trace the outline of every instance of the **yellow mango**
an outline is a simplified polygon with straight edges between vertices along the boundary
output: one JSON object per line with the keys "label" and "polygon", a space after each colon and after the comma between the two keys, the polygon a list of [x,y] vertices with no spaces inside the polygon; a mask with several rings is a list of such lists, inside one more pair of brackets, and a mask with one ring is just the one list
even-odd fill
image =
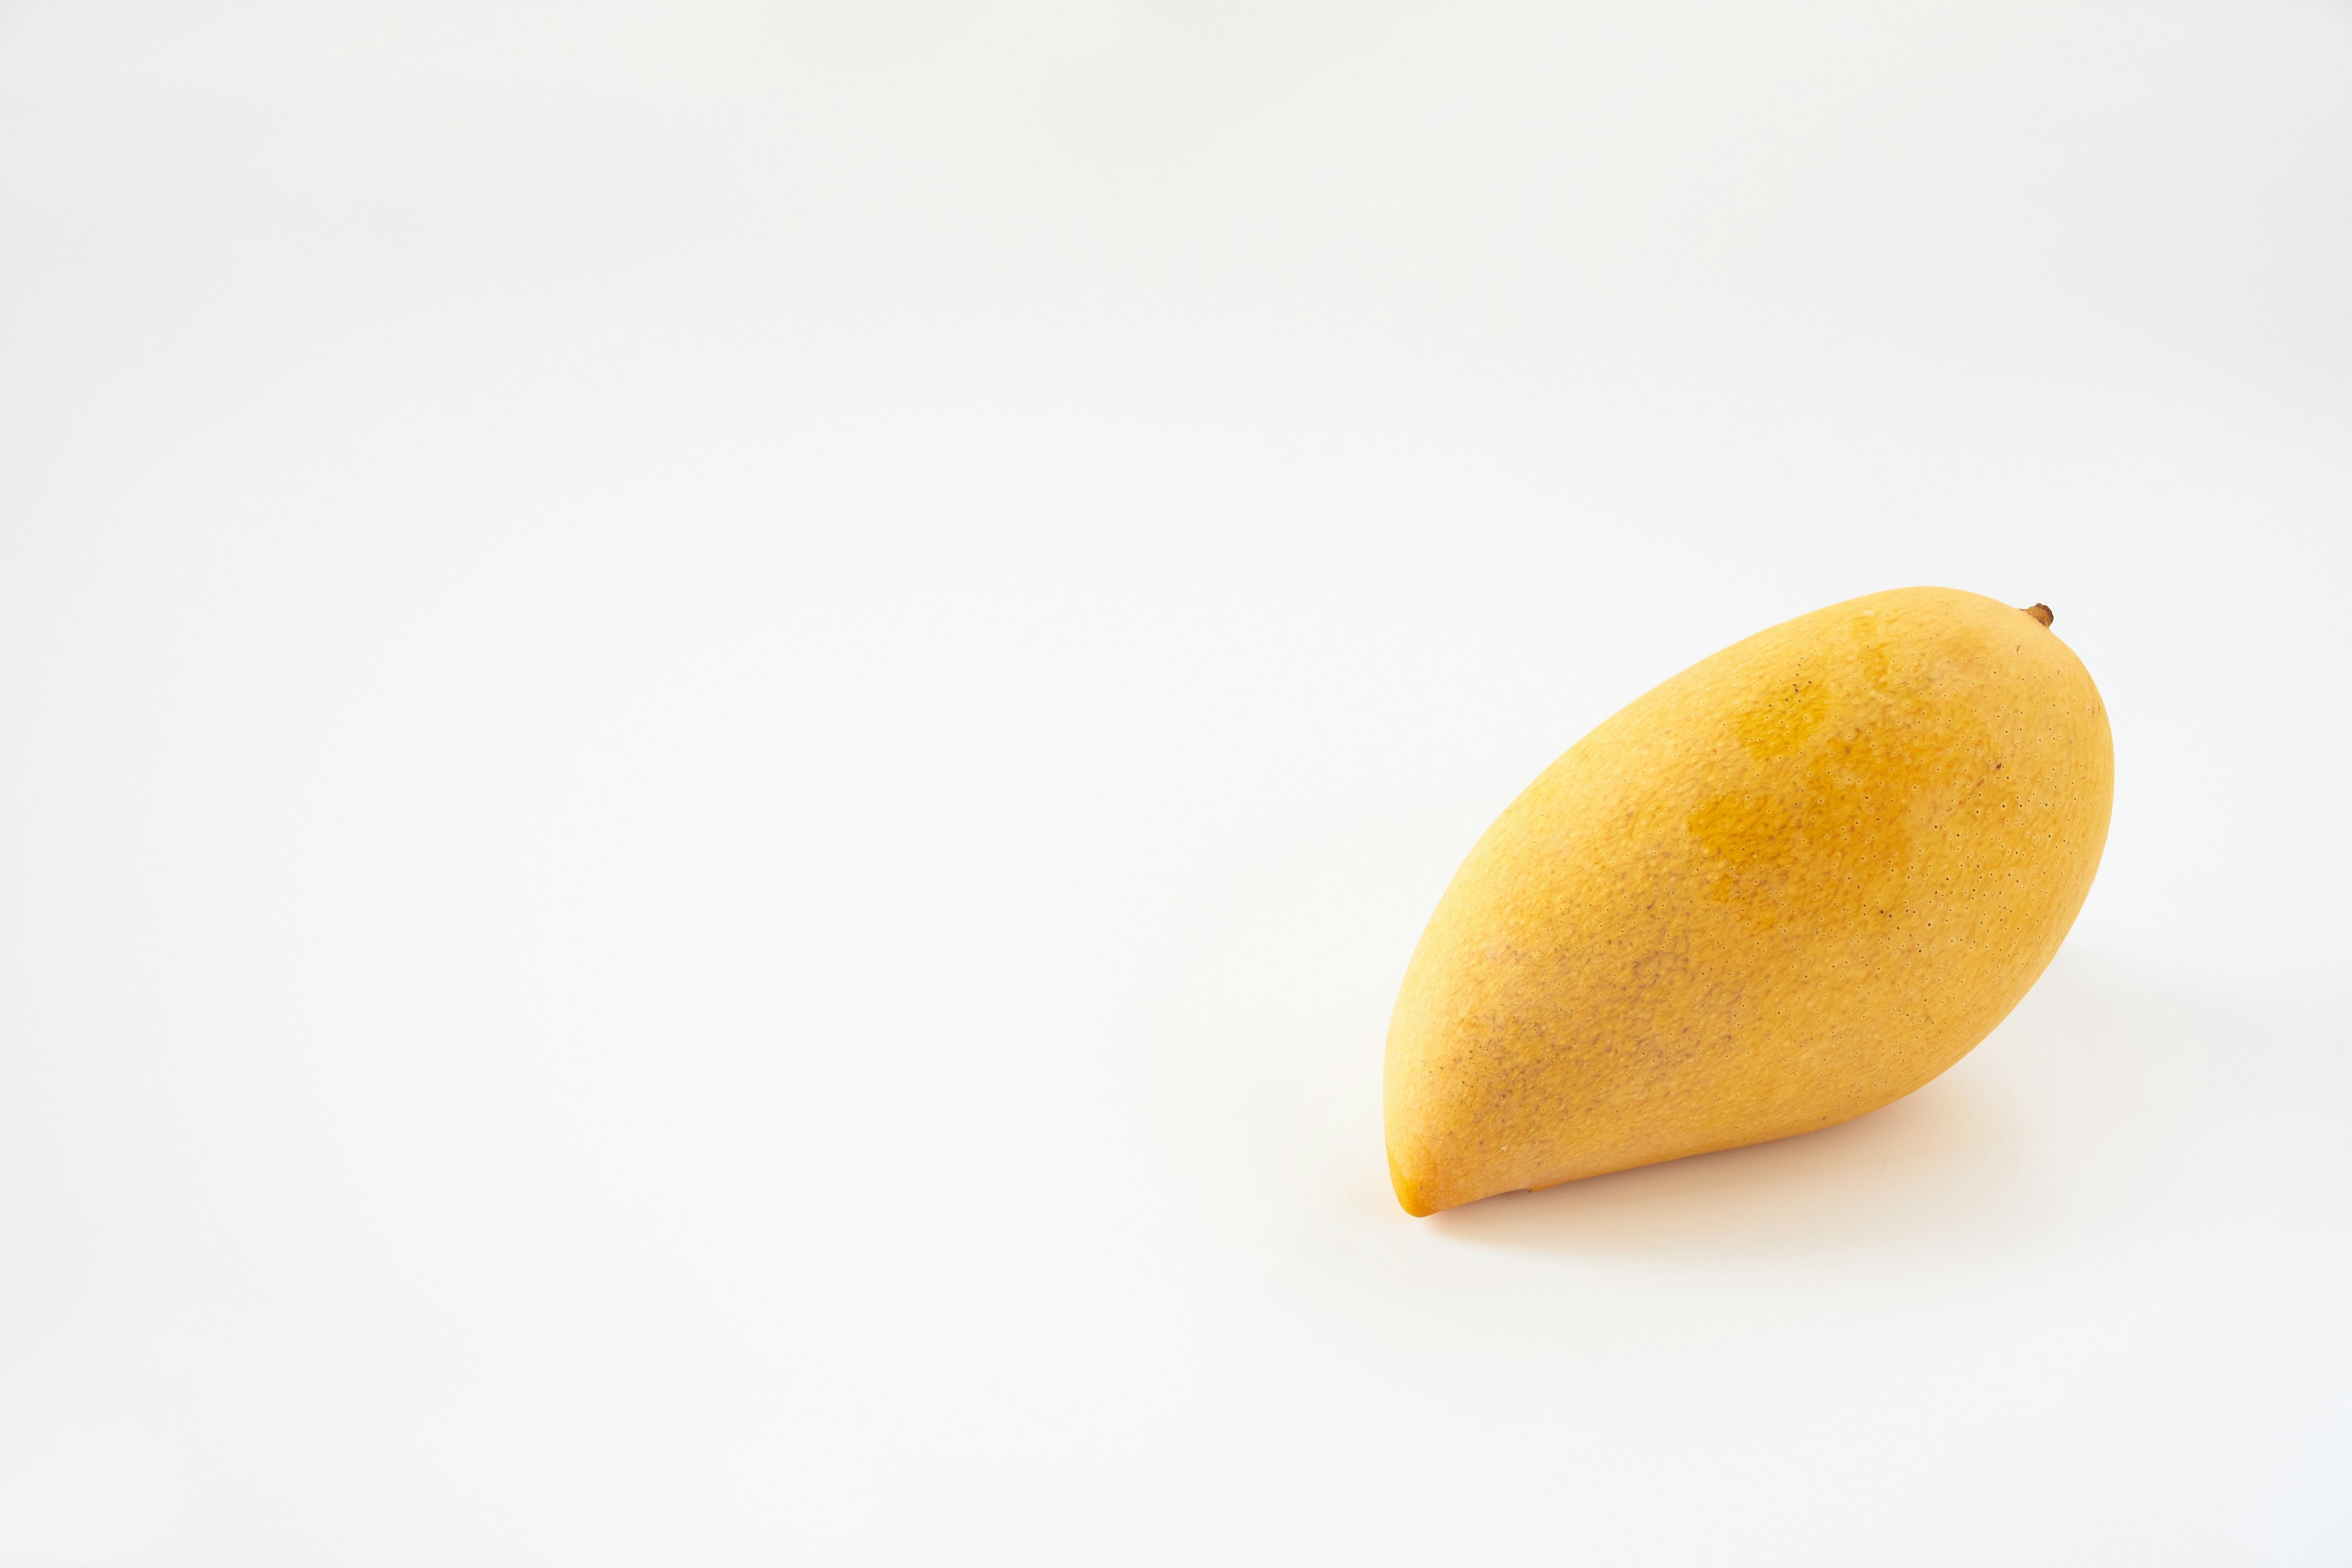
{"label": "yellow mango", "polygon": [[1908,588],[1853,599],[1781,624],[1704,659],[1607,720],[1548,768],[1483,835],[1444,894],[1407,969],[1386,1045],[1385,1119],[1391,1181],[1402,1207],[1419,1216],[1492,1195],[1814,1131],[1886,1105],[1945,1072],[2005,1018],[2053,959],[2087,896],[2109,827],[2114,764],[2107,713],[2087,670],[2049,627],[2049,615],[1952,589]]}

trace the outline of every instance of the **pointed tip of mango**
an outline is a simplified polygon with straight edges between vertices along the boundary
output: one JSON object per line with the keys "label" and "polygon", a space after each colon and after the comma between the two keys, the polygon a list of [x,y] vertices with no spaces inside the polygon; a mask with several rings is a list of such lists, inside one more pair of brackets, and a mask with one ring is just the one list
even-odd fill
{"label": "pointed tip of mango", "polygon": [[1428,1203],[1422,1196],[1417,1186],[1400,1168],[1394,1154],[1391,1151],[1388,1157],[1389,1169],[1393,1191],[1401,1206],[1413,1217],[1425,1217],[1438,1211],[1442,1205]]}

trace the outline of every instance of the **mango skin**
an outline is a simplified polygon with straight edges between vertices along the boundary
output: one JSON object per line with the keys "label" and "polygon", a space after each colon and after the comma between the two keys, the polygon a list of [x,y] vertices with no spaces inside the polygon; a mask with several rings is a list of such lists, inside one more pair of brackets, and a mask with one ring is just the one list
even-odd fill
{"label": "mango skin", "polygon": [[1421,1216],[1487,1196],[1814,1131],[1878,1109],[1934,1079],[1984,1038],[2021,999],[2055,954],[2087,896],[2107,835],[2113,792],[2113,745],[2104,702],[2080,659],[2037,618],[2005,603],[1953,589],[1908,587],[1838,604],[1761,632],[1683,671],[1606,721],[1548,768],[1480,838],[1444,896],[1408,967],[1387,1039],[1385,1118],[1391,1181],[1402,1207]]}

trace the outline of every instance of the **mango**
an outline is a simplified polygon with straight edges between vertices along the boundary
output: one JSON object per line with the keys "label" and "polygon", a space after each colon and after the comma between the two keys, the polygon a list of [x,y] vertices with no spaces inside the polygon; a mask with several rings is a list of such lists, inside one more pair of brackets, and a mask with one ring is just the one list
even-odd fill
{"label": "mango", "polygon": [[1790,620],[1715,654],[1623,708],[1554,762],[1481,837],[1444,893],[1407,968],[1387,1039],[1383,1100],[1391,1184],[1403,1208],[1421,1216],[1488,1196],[1811,1131],[1869,1112],[1922,1087],[1965,1056],[2009,1014],[2051,963],[2087,896],[2107,835],[2113,792],[2112,739],[2104,702],[2083,664],[2050,628],[2051,614],[1953,589],[1918,587],[1870,595]]}

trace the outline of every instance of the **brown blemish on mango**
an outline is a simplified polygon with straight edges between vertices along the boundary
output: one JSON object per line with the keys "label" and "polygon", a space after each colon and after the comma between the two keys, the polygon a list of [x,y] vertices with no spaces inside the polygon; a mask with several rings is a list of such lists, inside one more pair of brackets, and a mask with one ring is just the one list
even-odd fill
{"label": "brown blemish on mango", "polygon": [[1777,692],[1764,703],[1740,713],[1734,723],[1743,748],[1753,757],[1767,758],[1786,755],[1797,751],[1820,727],[1828,713],[1829,691],[1820,679],[1801,670],[1792,677],[1785,691]]}

